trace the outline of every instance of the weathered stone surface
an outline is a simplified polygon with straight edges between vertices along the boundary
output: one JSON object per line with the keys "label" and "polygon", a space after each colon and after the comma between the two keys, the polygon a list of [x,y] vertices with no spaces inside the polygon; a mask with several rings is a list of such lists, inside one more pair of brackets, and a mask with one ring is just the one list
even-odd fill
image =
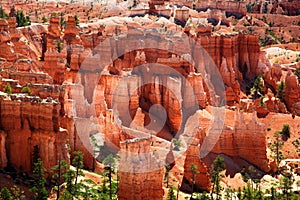
{"label": "weathered stone surface", "polygon": [[[234,117],[235,115],[233,126],[218,124],[211,124],[209,116],[206,111],[200,111],[191,118],[195,117],[199,119],[198,126],[195,124],[191,126],[189,121],[186,126],[187,129],[182,136],[181,140],[186,142],[189,141],[184,164],[184,180],[182,184],[182,189],[186,191],[191,191],[191,165],[195,164],[200,172],[199,176],[195,175],[196,187],[199,189],[208,191],[210,188],[210,179],[209,172],[212,162],[209,157],[211,153],[217,155],[222,154],[234,159],[242,159],[263,170],[264,171],[269,171],[268,159],[266,153],[266,140],[264,124],[258,122],[257,120],[256,113],[251,114],[253,118],[249,121],[245,121],[243,112],[236,109],[236,111],[226,111],[229,112],[235,112]],[[200,157],[202,154],[206,155],[201,160]],[[189,129],[194,127],[194,131]],[[232,166],[227,166],[229,170]],[[254,152],[253,154],[249,154],[249,152]],[[204,152],[210,153],[207,155]]]}
{"label": "weathered stone surface", "polygon": [[1,103],[1,126],[4,132],[1,136],[1,144],[5,143],[5,149],[2,148],[1,153],[2,165],[5,164],[5,155],[7,158],[7,163],[18,170],[21,169],[25,171],[31,171],[33,166],[32,159],[33,146],[38,145],[40,154],[44,165],[48,171],[54,166],[58,159],[63,159],[68,160],[68,158],[65,143],[67,132],[64,130],[60,129],[59,120],[60,105],[50,104],[43,104],[27,102],[10,101],[2,100]]}
{"label": "weathered stone surface", "polygon": [[295,108],[294,107],[295,104],[299,102],[300,94],[300,86],[298,83],[297,77],[295,76],[293,72],[289,71],[286,77],[285,82],[284,99],[286,103],[288,110],[290,110],[290,112],[294,113]]}
{"label": "weathered stone surface", "polygon": [[[58,159],[69,159],[65,145],[67,140],[72,152],[78,150],[84,153],[85,168],[94,169],[95,161],[89,136],[97,134],[103,136],[107,147],[116,151],[121,147],[121,165],[120,180],[119,199],[163,199],[162,182],[164,167],[160,161],[176,162],[176,153],[168,148],[169,142],[185,124],[184,114],[181,110],[188,110],[191,115],[198,109],[204,111],[209,110],[217,98],[215,88],[206,81],[210,78],[207,69],[211,67],[209,59],[213,60],[224,82],[227,105],[239,107],[248,112],[257,109],[249,123],[244,118],[243,113],[236,111],[234,122],[218,128],[222,128],[222,132],[211,153],[225,155],[229,157],[242,159],[265,171],[269,170],[267,165],[265,132],[263,124],[258,123],[256,115],[263,116],[271,112],[287,112],[286,106],[272,95],[264,99],[265,107],[260,105],[260,100],[252,101],[243,95],[246,78],[252,79],[258,75],[264,74],[266,85],[275,91],[279,81],[285,79],[286,85],[285,99],[288,110],[296,114],[300,112],[299,95],[299,85],[291,72],[286,73],[279,65],[270,65],[264,52],[261,52],[258,43],[258,36],[233,32],[224,26],[229,24],[225,15],[245,16],[245,2],[224,1],[196,2],[195,7],[200,9],[217,8],[203,12],[191,11],[194,1],[174,1],[181,5],[185,5],[189,7],[176,8],[176,12],[163,6],[164,1],[152,1],[151,9],[161,15],[172,15],[169,21],[161,16],[157,21],[156,16],[134,17],[116,17],[76,26],[74,17],[68,17],[66,29],[61,30],[59,17],[51,17],[49,26],[40,24],[16,29],[16,20],[12,16],[8,22],[0,19],[0,55],[4,70],[0,72],[0,90],[3,91],[7,84],[11,84],[13,93],[10,97],[3,95],[0,112],[0,150],[0,168],[9,164],[18,169],[29,171],[32,167],[31,153],[35,144],[40,146],[41,156],[47,169],[55,165]],[[200,150],[207,135],[206,119],[200,118],[196,140],[191,143],[182,159],[185,180],[191,181],[191,164],[195,164],[200,172],[195,177],[197,189],[210,190],[209,164],[199,157]],[[143,35],[142,27],[149,29],[155,27],[161,32],[152,31],[154,39],[147,42],[146,47],[154,44],[168,50],[144,48],[131,52],[131,48],[139,45],[136,38]],[[166,110],[166,124],[159,133],[147,126],[151,121],[151,107],[157,104],[161,106],[154,111],[156,121],[160,121],[162,110]],[[182,46],[179,33],[167,41],[163,40],[167,33],[176,30],[187,33],[191,40]],[[212,26],[205,23],[197,27],[197,17],[207,18],[219,22],[212,32]],[[33,97],[16,94],[21,92],[24,85],[29,85]],[[136,66],[156,62],[159,66],[137,71]],[[76,124],[78,117],[93,123],[90,127]],[[174,18],[183,24],[187,21],[193,23],[183,28],[173,23]],[[246,16],[239,23],[250,22],[265,25],[262,21],[248,20]],[[165,153],[150,152],[154,149],[159,151],[162,145],[168,149]],[[142,138],[145,134],[157,135],[160,139]],[[194,48],[194,42],[203,48],[209,54]],[[147,9],[138,9],[130,13],[146,13]],[[191,190],[191,184],[187,183],[181,187]],[[128,42],[118,43],[122,38],[126,38]],[[191,55],[181,55],[190,49]],[[144,168],[146,173],[135,172]],[[62,45],[61,53],[58,47],[60,41]],[[189,56],[195,60],[189,64]],[[110,62],[107,67],[101,65],[106,62]],[[129,29],[135,33],[127,35]],[[168,66],[167,70],[159,65]],[[282,6],[282,13],[287,10]],[[100,44],[105,46],[95,48]]]}
{"label": "weathered stone surface", "polygon": [[122,200],[133,199],[148,199],[163,200],[164,192],[162,187],[164,171],[164,167],[162,163],[158,162],[156,158],[152,154],[150,150],[151,141],[151,137],[149,138],[144,138],[129,140],[121,143],[121,156],[119,172],[120,180],[119,190],[118,195],[118,199]]}
{"label": "weathered stone surface", "polygon": [[10,62],[12,62],[16,60],[16,56],[13,43],[11,41],[11,37],[10,35],[7,21],[4,19],[0,19],[0,57],[5,59]]}
{"label": "weathered stone surface", "polygon": [[[208,167],[200,158],[200,144],[199,137],[193,141],[188,148],[186,154],[184,165],[184,180],[185,180],[182,184],[181,189],[191,192],[192,188],[192,178],[194,175],[195,186],[193,187],[195,187],[202,190],[209,191],[211,186],[211,181]],[[197,168],[197,173],[193,175],[192,169],[192,165],[196,166]],[[185,181],[189,183],[187,185]]]}
{"label": "weathered stone surface", "polygon": [[74,17],[70,16],[69,15],[67,22],[67,26],[64,32],[64,36],[63,37],[66,41],[68,45],[75,44],[81,44],[81,40],[78,34],[79,33],[79,29],[80,28],[76,27],[76,22]]}
{"label": "weathered stone surface", "polygon": [[[247,123],[244,119],[243,113],[237,109],[236,110],[234,122],[234,127],[224,128],[220,137],[212,152],[219,154],[219,153],[223,153],[230,156],[236,156],[244,159],[265,171],[268,171],[268,160],[266,154],[266,145],[265,128],[264,124],[258,122],[256,118],[256,113],[253,114],[252,120]],[[253,152],[253,154],[249,154],[249,152]]]}
{"label": "weathered stone surface", "polygon": [[7,166],[7,157],[5,145],[6,145],[6,138],[7,134],[3,131],[1,131],[0,134],[0,168],[3,168]]}
{"label": "weathered stone surface", "polygon": [[44,66],[43,71],[47,73],[53,78],[53,82],[56,84],[62,84],[65,79],[66,63],[66,57],[65,52],[62,52],[60,53],[55,50],[50,50],[45,53],[45,62]]}

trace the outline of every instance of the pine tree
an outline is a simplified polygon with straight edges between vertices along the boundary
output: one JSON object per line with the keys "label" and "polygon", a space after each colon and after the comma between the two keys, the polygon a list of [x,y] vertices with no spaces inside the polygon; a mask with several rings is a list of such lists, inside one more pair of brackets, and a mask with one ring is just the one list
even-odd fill
{"label": "pine tree", "polygon": [[260,76],[255,79],[253,87],[251,88],[251,92],[254,99],[257,99],[263,96],[264,96],[263,89],[263,78]]}
{"label": "pine tree", "polygon": [[176,200],[176,197],[174,192],[174,188],[171,186],[168,191],[167,197],[166,200]]}
{"label": "pine tree", "polygon": [[0,18],[8,19],[9,17],[9,16],[2,7],[1,5],[0,10]]}
{"label": "pine tree", "polygon": [[100,153],[101,149],[101,146],[99,145],[97,140],[95,136],[93,134],[91,137],[90,135],[90,140],[93,147],[93,156],[94,156],[93,160],[93,164],[92,171],[95,171],[95,167],[96,161],[97,153]]}
{"label": "pine tree", "polygon": [[44,24],[48,21],[46,17],[44,15],[42,18],[42,21]]}
{"label": "pine tree", "polygon": [[259,98],[264,96],[263,89],[263,78],[264,77],[260,76],[255,79],[253,87],[251,89],[252,97],[255,99]]}
{"label": "pine tree", "polygon": [[242,199],[242,192],[240,187],[239,186],[237,193],[237,195],[238,199]]}
{"label": "pine tree", "polygon": [[42,161],[39,157],[36,162],[34,164],[33,174],[34,178],[33,182],[33,186],[30,190],[30,192],[33,192],[33,199],[36,200],[47,200],[48,196],[48,193],[45,186],[46,180],[44,177],[45,169],[43,165]]}
{"label": "pine tree", "polygon": [[253,191],[250,185],[250,183],[247,183],[247,186],[244,188],[243,193],[242,199],[249,200],[254,200],[253,193]]}
{"label": "pine tree", "polygon": [[64,16],[64,15],[61,11],[60,16],[60,26],[61,30],[66,27],[67,24],[66,23]]}
{"label": "pine tree", "polygon": [[18,26],[18,27],[22,27],[27,26],[31,24],[30,18],[29,16],[25,16],[23,12],[24,11],[17,11],[16,15],[16,19]]}
{"label": "pine tree", "polygon": [[282,189],[283,193],[284,196],[285,194],[285,199],[288,200],[290,199],[290,191],[292,188],[293,180],[290,174],[289,176],[287,173],[283,173],[282,176],[281,180],[280,181],[280,188]]}
{"label": "pine tree", "polygon": [[113,155],[111,154],[109,154],[103,161],[103,162],[105,166],[106,177],[107,175],[109,179],[109,185],[110,191],[109,189],[110,199],[112,199],[112,192],[113,194],[112,185],[112,174],[114,173],[115,163],[115,159]]}
{"label": "pine tree", "polygon": [[2,200],[13,200],[10,192],[8,188],[4,187],[3,189],[2,187],[0,194],[1,192],[0,198],[1,196]]}
{"label": "pine tree", "polygon": [[[62,175],[65,181],[66,185],[66,189],[64,191],[67,196],[70,194],[71,195],[75,193],[75,190],[73,182],[75,178],[75,172],[71,169],[69,169],[65,171]],[[68,192],[65,192],[66,191]]]}
{"label": "pine tree", "polygon": [[167,186],[166,186],[168,189],[169,185],[169,173],[171,169],[171,165],[170,164],[166,164],[165,167],[166,171],[165,172],[164,180],[166,181]]}
{"label": "pine tree", "polygon": [[276,165],[278,168],[279,164],[283,158],[283,156],[281,150],[282,147],[284,143],[283,144],[281,132],[277,131],[276,131],[273,136],[275,140],[274,141],[274,142],[268,144],[270,145],[268,145],[272,153],[271,157],[275,159],[276,161]]}
{"label": "pine tree", "polygon": [[220,196],[220,192],[221,188],[220,183],[221,177],[220,172],[224,170],[225,169],[225,165],[224,158],[220,157],[222,156],[217,156],[213,163],[211,167],[211,182],[213,183],[213,187],[211,193],[211,197],[213,198],[212,194],[215,192],[217,196],[217,199],[219,200]]}
{"label": "pine tree", "polygon": [[77,15],[74,16],[76,26],[79,26],[79,19]]}
{"label": "pine tree", "polygon": [[192,197],[194,192],[195,182],[195,175],[198,174],[199,174],[198,167],[198,166],[192,163],[190,166],[192,175],[191,180],[192,184],[192,188],[191,199]]}
{"label": "pine tree", "polygon": [[284,100],[284,91],[285,85],[283,81],[281,81],[277,87],[277,98],[280,99],[281,102],[285,101]]}
{"label": "pine tree", "polygon": [[64,182],[64,178],[62,174],[67,170],[68,170],[68,166],[65,160],[59,160],[58,163],[59,164],[55,166],[50,170],[55,173],[53,174],[52,178],[53,178],[55,182],[55,186],[56,185],[54,189],[57,191],[57,199],[59,199],[60,195],[60,185]]}
{"label": "pine tree", "polygon": [[273,188],[275,187],[271,187],[271,200],[275,200],[277,197],[277,193],[275,189]]}
{"label": "pine tree", "polygon": [[80,176],[84,176],[84,174],[82,170],[83,168],[83,153],[78,151],[75,151],[74,153],[73,151],[74,157],[73,161],[72,159],[72,164],[75,168],[75,173],[73,189],[74,188],[73,194],[74,196],[78,196],[79,194],[79,189],[81,184],[78,183],[79,177]]}
{"label": "pine tree", "polygon": [[62,49],[62,42],[59,40],[58,39],[56,47],[58,52],[61,53]]}

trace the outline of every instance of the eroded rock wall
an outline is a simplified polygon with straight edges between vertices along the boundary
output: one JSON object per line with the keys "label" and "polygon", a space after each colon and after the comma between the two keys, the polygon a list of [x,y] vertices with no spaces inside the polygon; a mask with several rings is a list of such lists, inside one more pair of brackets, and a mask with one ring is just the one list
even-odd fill
{"label": "eroded rock wall", "polygon": [[58,159],[63,159],[68,160],[67,149],[65,142],[66,142],[67,131],[60,128],[59,116],[60,110],[60,105],[55,103],[40,103],[24,102],[5,100],[1,100],[1,129],[3,130],[3,134],[1,134],[1,143],[6,145],[1,146],[1,154],[0,156],[3,162],[1,166],[5,166],[5,159],[7,160],[7,164],[18,170],[31,171],[33,166],[32,157],[33,149],[36,144],[39,148],[39,153],[45,167],[48,171],[55,165]]}
{"label": "eroded rock wall", "polygon": [[[221,134],[219,139],[211,153],[219,154],[223,153],[229,156],[242,158],[243,159],[265,171],[269,171],[268,164],[268,159],[266,153],[266,134],[265,125],[257,121],[256,113],[253,114],[252,118],[250,122],[245,121],[243,112],[236,109],[234,123],[234,127],[224,127]],[[254,152],[250,154],[249,152]]]}
{"label": "eroded rock wall", "polygon": [[120,174],[119,172],[120,180],[120,186],[118,194],[118,199],[123,200],[134,199],[159,200],[163,200],[164,192],[162,187],[163,181],[164,171],[164,167],[162,163],[159,163],[150,150],[151,141],[151,137],[149,138],[144,138],[129,140],[121,143],[121,147]]}

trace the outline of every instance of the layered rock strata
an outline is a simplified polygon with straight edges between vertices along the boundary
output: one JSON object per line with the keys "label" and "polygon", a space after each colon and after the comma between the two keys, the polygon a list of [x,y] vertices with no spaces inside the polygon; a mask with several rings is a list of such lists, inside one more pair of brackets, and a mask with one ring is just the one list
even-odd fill
{"label": "layered rock strata", "polygon": [[153,155],[150,149],[151,142],[151,138],[140,138],[138,139],[128,140],[121,143],[121,149],[120,172],[119,174],[120,178],[120,189],[118,195],[118,199],[122,200],[135,199],[149,199],[162,200],[164,195],[162,187],[164,173],[164,169],[163,164],[158,162],[156,158]]}

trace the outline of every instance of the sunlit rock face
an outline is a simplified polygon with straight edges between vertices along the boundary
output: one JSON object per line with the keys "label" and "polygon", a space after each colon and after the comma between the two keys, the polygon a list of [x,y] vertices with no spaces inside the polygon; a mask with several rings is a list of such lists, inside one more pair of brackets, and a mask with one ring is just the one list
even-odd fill
{"label": "sunlit rock face", "polygon": [[151,138],[144,138],[129,140],[121,143],[121,150],[120,171],[120,189],[118,193],[118,199],[152,199],[159,200],[163,199],[164,193],[163,189],[162,189],[164,173],[164,165],[157,160],[150,150],[151,142],[152,142]]}
{"label": "sunlit rock face", "polygon": [[[182,176],[179,180],[183,189],[189,191],[191,184],[191,164],[196,164],[200,173],[195,176],[196,188],[202,190],[210,190],[210,178],[209,169],[211,163],[199,156],[204,142],[210,133],[204,121],[210,121],[210,118],[197,118],[194,125],[186,125],[189,118],[198,112],[208,110],[215,106],[222,105],[235,106],[240,103],[241,87],[245,78],[252,78],[263,72],[266,76],[266,82],[276,88],[281,76],[281,69],[266,64],[265,57],[261,54],[258,43],[258,36],[234,33],[213,34],[211,26],[204,25],[197,28],[196,33],[189,27],[181,27],[162,19],[156,21],[146,17],[139,23],[130,18],[114,18],[86,24],[82,27],[76,26],[75,17],[68,17],[66,26],[63,30],[58,17],[53,16],[48,25],[33,25],[27,28],[17,29],[14,17],[6,21],[0,19],[0,56],[6,63],[5,67],[13,64],[17,69],[1,72],[1,76],[7,80],[1,80],[0,89],[4,91],[6,84],[10,82],[14,93],[22,93],[22,86],[28,84],[35,99],[16,95],[1,97],[0,122],[0,168],[9,165],[21,170],[30,171],[33,165],[31,156],[35,145],[40,146],[40,155],[48,171],[60,160],[71,160],[67,150],[84,152],[84,164],[87,169],[95,169],[95,154],[90,138],[96,136],[102,139],[100,143],[115,153],[120,153],[120,178],[119,199],[163,199],[163,179],[166,161],[176,164],[176,152],[173,156],[171,141],[174,137],[180,138],[185,137],[191,141],[186,148],[178,153],[182,155]],[[241,158],[263,170],[268,172],[264,124],[258,123],[255,114],[250,122],[243,119],[243,112],[236,111],[233,127],[227,124],[217,127],[223,130],[217,141],[211,142],[211,154],[222,154],[234,158]],[[287,89],[286,99],[289,109],[300,110],[296,101],[299,95],[292,89],[297,88],[295,77],[286,77]],[[243,3],[233,2],[219,2],[213,4],[216,8],[234,13],[244,14]],[[137,39],[144,34],[140,29],[157,28],[152,34],[154,40],[149,40],[145,48],[132,50],[138,43]],[[175,18],[183,23],[189,19],[189,9],[182,9],[175,12]],[[219,89],[210,82],[219,74],[219,83],[223,82],[225,87]],[[266,103],[268,110],[277,111],[286,107],[280,105],[272,107],[274,101]],[[179,37],[175,35],[168,41],[164,40],[166,32],[178,30]],[[224,12],[212,11],[203,15],[223,18]],[[178,42],[184,33],[189,37],[189,42],[183,44]],[[196,135],[183,135],[197,127]],[[162,5],[163,1],[153,1],[153,5]],[[127,38],[126,43],[117,43],[123,38]],[[220,95],[227,97],[221,103]],[[199,2],[196,6],[201,9],[203,5]],[[155,45],[161,48],[148,48]]]}

